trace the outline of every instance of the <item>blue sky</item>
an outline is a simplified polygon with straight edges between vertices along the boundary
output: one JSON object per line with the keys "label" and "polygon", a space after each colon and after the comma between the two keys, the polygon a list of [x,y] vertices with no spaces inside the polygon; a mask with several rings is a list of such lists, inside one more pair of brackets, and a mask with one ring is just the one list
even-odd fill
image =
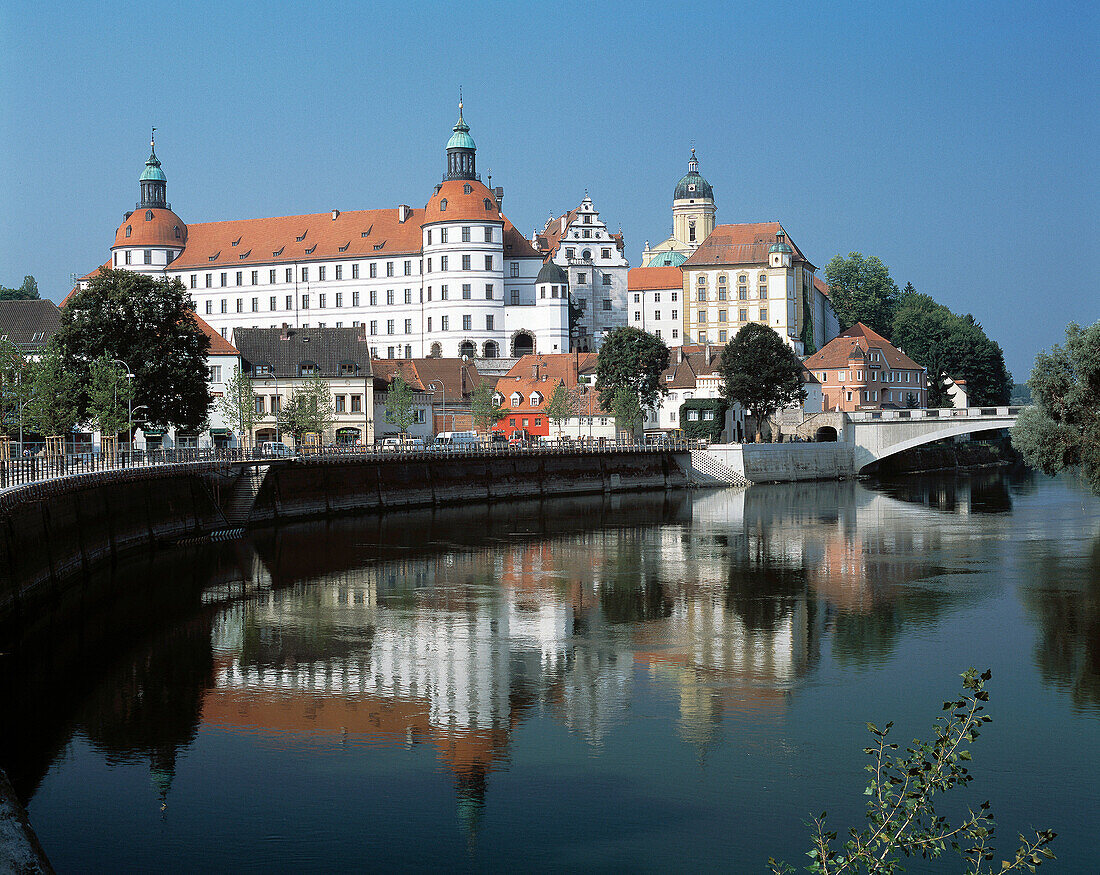
{"label": "blue sky", "polygon": [[525,233],[578,204],[587,188],[611,228],[623,227],[631,263],[637,266],[644,242],[668,236],[672,193],[695,140],[702,172],[714,185],[720,223],[779,220],[819,269],[838,251],[879,255],[901,286],[908,282],[959,312],[971,312],[1002,345],[1015,378],[1025,380],[1036,352],[1060,340],[1070,319],[1087,325],[1100,318],[1096,216],[1100,15],[1091,3],[898,4],[706,3],[639,5],[614,3],[311,4],[63,3],[31,6],[0,0],[0,284],[11,286],[33,273],[44,295],[60,301],[72,273],[83,274],[105,260],[123,211],[133,206],[153,124],[174,210],[187,222],[425,203],[444,169],[444,155],[461,83],[481,171],[505,188],[504,212]]}

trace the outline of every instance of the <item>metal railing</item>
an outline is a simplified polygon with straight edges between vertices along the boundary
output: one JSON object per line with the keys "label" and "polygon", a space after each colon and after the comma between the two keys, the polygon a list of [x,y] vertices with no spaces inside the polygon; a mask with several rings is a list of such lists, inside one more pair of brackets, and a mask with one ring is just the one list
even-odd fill
{"label": "metal railing", "polygon": [[666,441],[647,443],[602,439],[541,441],[512,444],[485,442],[446,445],[432,444],[422,447],[343,446],[337,445],[264,453],[261,448],[184,448],[128,451],[124,449],[114,453],[104,453],[90,449],[51,456],[41,453],[0,462],[0,490],[80,474],[155,468],[202,462],[216,463],[321,461],[330,459],[381,458],[393,461],[434,458],[484,456],[514,456],[619,453],[685,452],[707,446],[705,441]]}
{"label": "metal railing", "polygon": [[982,408],[973,407],[969,408],[924,408],[849,412],[845,415],[853,422],[884,421],[902,419],[951,418],[1015,417],[1022,411],[1022,407],[1010,407]]}

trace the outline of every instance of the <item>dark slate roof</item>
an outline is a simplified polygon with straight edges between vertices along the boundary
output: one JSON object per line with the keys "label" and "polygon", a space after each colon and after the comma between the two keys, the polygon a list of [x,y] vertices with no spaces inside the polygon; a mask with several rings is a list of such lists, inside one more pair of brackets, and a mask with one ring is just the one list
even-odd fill
{"label": "dark slate roof", "polygon": [[236,328],[233,333],[233,343],[240,352],[244,361],[251,367],[264,363],[270,365],[274,376],[282,378],[300,377],[300,364],[305,361],[313,362],[318,368],[322,377],[331,378],[340,377],[340,363],[353,362],[358,366],[356,375],[364,377],[371,376],[369,349],[362,327],[318,328]]}
{"label": "dark slate roof", "polygon": [[5,337],[16,344],[25,352],[40,352],[57,331],[60,323],[60,311],[56,304],[49,300],[20,300],[0,301],[0,337]]}

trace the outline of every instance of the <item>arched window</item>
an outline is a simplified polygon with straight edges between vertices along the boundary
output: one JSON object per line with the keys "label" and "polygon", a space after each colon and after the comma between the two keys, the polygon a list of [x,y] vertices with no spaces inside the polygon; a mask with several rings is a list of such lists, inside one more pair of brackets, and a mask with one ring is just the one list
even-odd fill
{"label": "arched window", "polygon": [[126,231],[125,235],[128,239],[131,235],[132,227],[129,225],[126,226]]}
{"label": "arched window", "polygon": [[471,194],[472,192],[472,187],[471,185],[467,183],[468,184],[464,184],[464,194]]}
{"label": "arched window", "polygon": [[533,335],[526,331],[520,331],[512,338],[512,357],[518,357],[534,353],[534,339]]}
{"label": "arched window", "polygon": [[582,259],[586,261],[591,261],[592,257],[590,249],[584,249],[582,252]]}
{"label": "arched window", "polygon": [[181,239],[181,232],[179,227],[178,225],[174,227],[174,235],[175,239]]}
{"label": "arched window", "polygon": [[148,221],[152,221],[153,219],[153,213],[151,210],[147,210],[146,213],[145,220]]}
{"label": "arched window", "polygon": [[446,211],[447,207],[447,199],[442,199],[440,203],[440,210],[442,211]]}
{"label": "arched window", "polygon": [[463,341],[459,347],[459,356],[466,356],[472,358],[476,357],[476,345],[470,341]]}
{"label": "arched window", "polygon": [[435,358],[440,358],[442,354],[441,344],[437,342],[431,345],[430,350],[430,357]]}
{"label": "arched window", "polygon": [[492,211],[493,203],[490,198],[485,198],[483,201],[485,209],[488,211]]}
{"label": "arched window", "polygon": [[499,345],[494,341],[486,341],[483,346],[483,358],[497,358],[499,355]]}

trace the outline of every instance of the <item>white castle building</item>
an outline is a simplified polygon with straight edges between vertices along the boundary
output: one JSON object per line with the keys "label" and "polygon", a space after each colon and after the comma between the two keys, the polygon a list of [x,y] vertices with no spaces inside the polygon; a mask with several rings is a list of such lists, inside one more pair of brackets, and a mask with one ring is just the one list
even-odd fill
{"label": "white castle building", "polygon": [[373,357],[392,358],[475,356],[489,358],[570,351],[568,298],[537,298],[535,282],[544,259],[502,213],[503,188],[487,188],[476,171],[476,148],[459,103],[459,117],[447,146],[447,172],[422,210],[402,204],[392,208],[186,224],[166,200],[166,178],[154,147],[140,179],[141,200],[118,227],[108,266],[180,280],[192,294],[197,313],[228,339],[241,327],[365,327]]}

